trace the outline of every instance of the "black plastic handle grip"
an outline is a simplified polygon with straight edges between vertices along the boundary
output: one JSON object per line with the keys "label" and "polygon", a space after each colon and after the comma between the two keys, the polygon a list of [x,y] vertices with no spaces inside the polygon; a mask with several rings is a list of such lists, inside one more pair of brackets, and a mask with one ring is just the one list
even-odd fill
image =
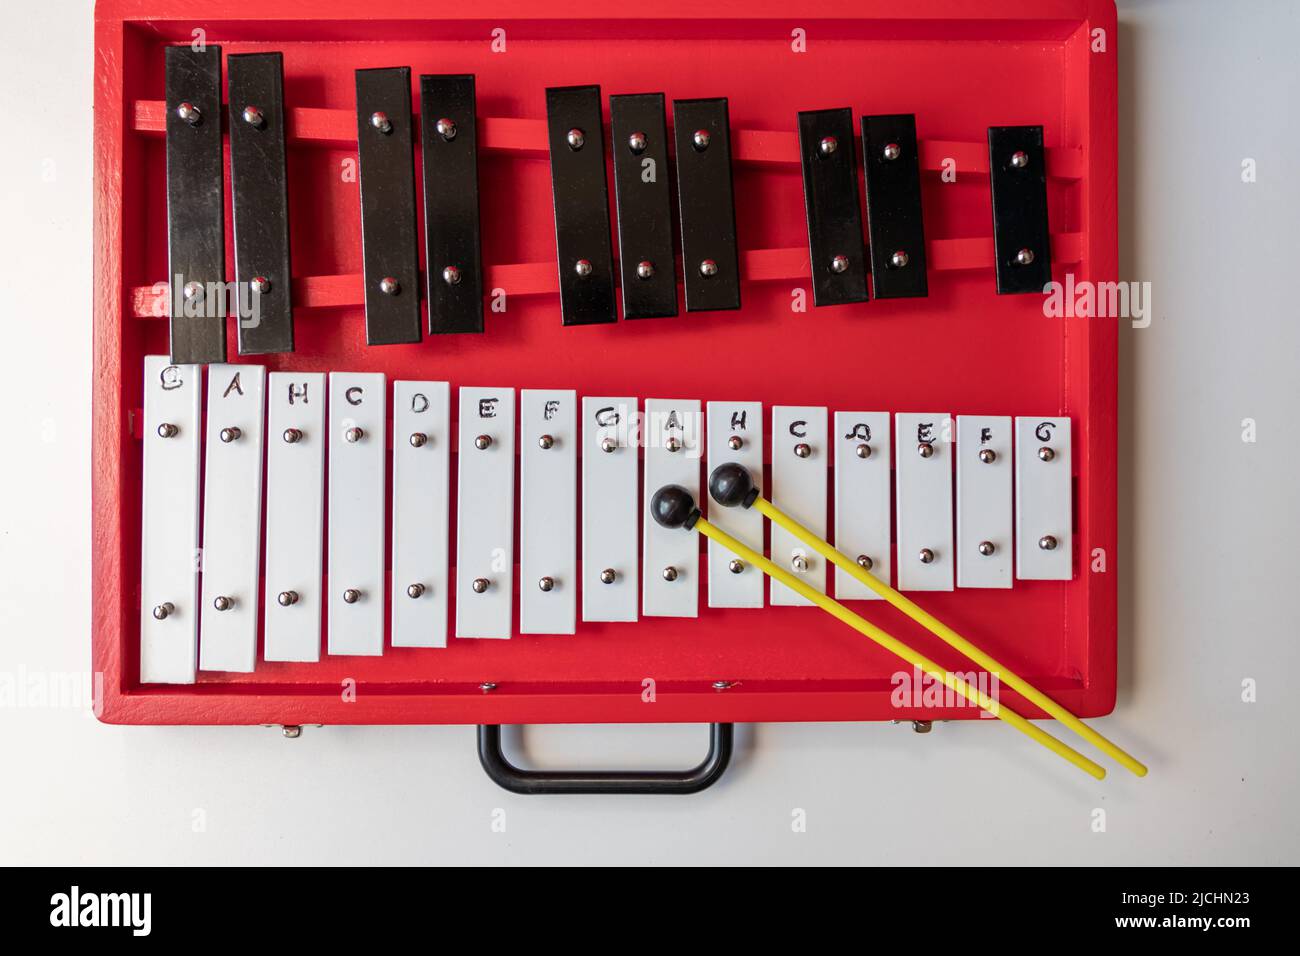
{"label": "black plastic handle grip", "polygon": [[490,778],[505,790],[521,794],[692,794],[707,789],[719,779],[728,767],[733,749],[733,725],[728,723],[711,723],[709,749],[703,761],[693,768],[682,771],[541,771],[523,770],[510,763],[504,755],[501,744],[501,727],[497,725],[478,725],[479,761]]}

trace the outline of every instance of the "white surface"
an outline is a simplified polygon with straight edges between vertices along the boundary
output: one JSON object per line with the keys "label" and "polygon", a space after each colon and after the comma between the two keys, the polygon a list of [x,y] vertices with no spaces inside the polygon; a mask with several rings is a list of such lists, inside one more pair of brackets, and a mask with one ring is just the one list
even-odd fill
{"label": "white surface", "polygon": [[[871,562],[870,573],[887,584],[892,583],[891,490],[892,463],[889,413],[838,411],[833,416],[835,547],[852,558],[867,556]],[[880,600],[879,595],[839,567],[834,567],[835,597],[840,601],[855,599]],[[866,445],[870,451],[866,458],[858,457],[859,445]]]}
{"label": "white surface", "polygon": [[[724,463],[738,463],[748,470],[756,488],[763,493],[763,408],[760,402],[708,402],[706,408],[706,462],[701,497],[708,500],[702,507],[711,523],[761,554],[764,550],[764,517],[753,508],[723,507],[709,497],[708,483],[713,470]],[[736,555],[711,538],[707,543],[707,574],[708,606],[762,608],[764,599],[764,575],[756,569],[746,566],[737,574],[729,569]],[[738,437],[742,443],[739,449],[732,450],[727,443],[733,437]]]}
{"label": "white surface", "polygon": [[[986,720],[944,724],[924,738],[892,724],[766,725],[741,729],[735,765],[714,789],[688,798],[539,798],[509,795],[485,778],[468,727],[308,728],[297,741],[265,728],[109,727],[76,709],[4,705],[0,721],[7,766],[23,770],[0,792],[0,861],[67,863],[771,863],[957,864],[980,860],[1051,863],[1300,863],[1300,777],[1295,739],[1300,700],[1285,680],[1300,667],[1292,530],[1300,526],[1300,445],[1293,436],[1300,329],[1287,279],[1294,271],[1300,128],[1292,119],[1300,88],[1292,51],[1300,10],[1288,3],[1164,2],[1121,9],[1121,276],[1152,281],[1156,306],[1149,329],[1120,329],[1120,540],[1106,572],[1119,575],[1119,704],[1097,727],[1149,761],[1152,773],[1141,781],[1115,768],[1100,784]],[[9,313],[0,382],[19,467],[0,470],[0,678],[83,674],[90,664],[90,123],[86,121],[93,63],[90,4],[50,1],[37,17],[11,17],[0,39],[0,105],[8,128],[29,130],[0,151],[0,190],[11,227],[0,231],[0,262]],[[706,734],[697,726],[530,728],[524,742],[531,761],[546,766],[682,765],[702,754]],[[48,70],[51,23],[58,23],[59,70]],[[1239,180],[1243,157],[1258,161],[1257,183]],[[1258,702],[1242,703],[1241,682],[1258,680]],[[1257,442],[1241,441],[1244,418],[1256,419]],[[1107,833],[1090,829],[1096,808],[1107,813]],[[795,810],[806,811],[807,832],[791,832]],[[1217,572],[1213,587],[1197,576],[1209,566]],[[1232,561],[1207,557],[1207,542]]]}
{"label": "white surface", "polygon": [[[956,420],[956,512],[957,586],[961,588],[1010,588],[1012,584],[1012,494],[1013,450],[1011,418],[1007,416],[958,416]],[[993,554],[985,555],[979,551],[980,544],[987,541],[994,546]],[[994,454],[994,461],[984,463],[979,456],[986,450]]]}
{"label": "white surface", "polygon": [[[458,391],[458,479],[455,637],[460,638],[510,639],[513,613],[516,395],[512,386],[490,387],[461,387]],[[489,583],[482,593],[473,590],[474,580],[484,579]],[[476,446],[476,438],[485,435],[490,442],[482,450]]]}
{"label": "white surface", "polygon": [[[641,509],[638,492],[639,462],[639,412],[635,397],[589,397],[582,398],[583,417],[580,435],[584,446],[581,464],[582,498],[581,513],[583,595],[582,619],[587,622],[637,620],[640,594],[638,536],[638,519]],[[615,571],[615,580],[606,584],[599,577],[606,568]],[[607,453],[601,446],[607,437],[617,443],[616,449]]]}
{"label": "white surface", "polygon": [[[1071,421],[1067,418],[1016,418],[1016,577],[1021,580],[1069,580],[1072,576],[1072,555],[1073,549],[1071,476],[1072,464]],[[1045,550],[1039,546],[1040,539],[1047,534],[1056,537],[1058,546],[1052,550]],[[1049,461],[1040,460],[1039,455],[1041,448],[1050,448],[1053,454]]]}
{"label": "white surface", "polygon": [[[953,501],[952,424],[949,415],[941,413],[895,413],[895,500],[899,590],[953,590]],[[919,556],[925,548],[933,554],[930,563],[923,562]],[[933,450],[929,458],[919,453],[925,443]]]}
{"label": "white surface", "polygon": [[[828,415],[826,407],[776,406],[772,408],[771,501],[775,506],[824,540],[827,533],[827,484],[831,447],[828,436]],[[771,528],[771,559],[773,563],[799,577],[818,592],[825,593],[828,562],[803,542],[774,523]],[[773,579],[769,581],[772,606],[812,606],[811,601]],[[799,458],[794,449],[801,444],[808,444],[810,454],[805,458]],[[801,572],[792,565],[796,556],[802,556],[806,563],[805,570]]]}
{"label": "white surface", "polygon": [[[700,470],[703,451],[702,414],[699,400],[646,399],[643,418],[642,563],[642,613],[647,616],[692,617],[698,616],[699,578],[699,536],[682,528],[668,529],[657,524],[651,516],[651,504],[654,494],[664,486],[677,484],[689,491],[699,507],[701,487]],[[676,569],[676,578],[670,581],[663,576],[669,567]],[[677,451],[670,450],[669,441],[677,442]]]}
{"label": "white surface", "polygon": [[[577,584],[576,557],[577,523],[577,396],[573,390],[524,390],[520,394],[521,474],[520,519],[520,633],[569,634],[575,633]],[[539,583],[544,576],[552,579],[552,589],[543,592]],[[550,436],[550,448],[541,447],[541,436]]]}

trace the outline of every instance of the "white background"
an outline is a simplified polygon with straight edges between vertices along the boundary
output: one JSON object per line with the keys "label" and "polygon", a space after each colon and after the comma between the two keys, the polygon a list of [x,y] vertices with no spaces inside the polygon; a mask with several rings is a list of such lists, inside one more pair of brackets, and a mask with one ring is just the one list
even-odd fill
{"label": "white background", "polygon": [[[496,788],[478,768],[471,728],[325,728],[285,741],[277,730],[104,726],[77,711],[0,707],[0,863],[578,863],[1159,863],[1300,863],[1296,669],[1300,659],[1296,414],[1300,395],[1300,319],[1290,285],[1300,268],[1300,135],[1296,5],[1215,1],[1121,5],[1121,276],[1154,283],[1153,324],[1121,334],[1120,587],[1120,705],[1098,728],[1151,763],[1142,781],[1116,768],[1101,784],[987,721],[940,725],[926,738],[892,724],[770,725],[740,728],[737,761],[715,789],[690,798],[518,798]],[[0,52],[0,269],[4,275],[0,364],[0,673],[83,672],[89,665],[92,25],[90,3],[46,0],[26,16],[7,6]],[[700,726],[533,728],[523,743],[528,760],[540,764],[685,766],[704,750]],[[1258,681],[1258,702],[1241,702],[1242,679]],[[1257,161],[1258,182],[1241,183],[1244,157]],[[1242,419],[1257,420],[1258,442],[1242,442]],[[1107,832],[1092,832],[1094,808],[1106,810]],[[792,832],[794,809],[806,811],[807,832]],[[495,810],[505,810],[506,832],[492,831]]]}

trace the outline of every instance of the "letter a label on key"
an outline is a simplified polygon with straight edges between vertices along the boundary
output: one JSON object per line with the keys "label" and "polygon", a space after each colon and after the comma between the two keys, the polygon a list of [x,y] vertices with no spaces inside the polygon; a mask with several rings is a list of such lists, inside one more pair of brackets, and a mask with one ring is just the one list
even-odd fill
{"label": "letter a label on key", "polygon": [[645,443],[645,474],[643,516],[643,613],[647,616],[694,617],[698,615],[699,576],[699,548],[697,535],[659,526],[650,515],[650,504],[656,491],[663,486],[674,484],[685,487],[700,504],[700,459],[703,451],[700,402],[696,400],[662,400],[646,399],[644,427]]}

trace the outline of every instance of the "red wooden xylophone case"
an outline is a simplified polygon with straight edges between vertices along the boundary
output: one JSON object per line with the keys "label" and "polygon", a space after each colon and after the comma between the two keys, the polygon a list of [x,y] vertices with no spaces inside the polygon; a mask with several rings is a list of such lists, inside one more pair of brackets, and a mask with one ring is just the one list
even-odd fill
{"label": "red wooden xylophone case", "polygon": [[[475,5],[217,0],[100,0],[95,48],[94,669],[104,674],[103,720],[118,723],[449,723],[845,720],[975,717],[974,708],[897,708],[890,701],[896,659],[813,608],[701,609],[698,619],[642,618],[634,623],[579,623],[575,635],[451,641],[446,649],[386,648],[381,657],[322,657],[319,663],[264,663],[248,674],[202,673],[192,686],[140,684],[142,357],[168,352],[168,322],[153,306],[168,272],[163,89],[164,47],[203,38],[230,53],[283,52],[296,352],[250,358],[274,370],[382,372],[400,378],[577,389],[580,395],[671,395],[838,408],[949,409],[956,414],[1069,415],[1074,427],[1074,579],[1018,582],[1008,590],[960,589],[914,596],[919,602],[1082,717],[1110,712],[1116,692],[1116,327],[1113,320],[1045,317],[1042,296],[995,294],[987,128],[1031,123],[1044,127],[1054,279],[1114,281],[1117,265],[1115,8],[1102,0],[1016,0],[786,4],[768,0],[600,9],[567,0],[493,0]],[[560,324],[544,89],[598,83],[603,95],[662,90],[671,98],[729,97],[743,308],[575,328]],[[357,151],[354,70],[386,66],[477,75],[484,282],[509,293],[506,313],[487,312],[485,334],[427,336],[419,345],[366,346],[358,186],[339,171]],[[842,105],[860,114],[915,113],[919,138],[930,294],[812,309],[796,112]],[[971,668],[937,640],[879,602],[854,607],[954,671]],[[810,290],[807,311],[791,311],[793,289]],[[1037,710],[1007,691],[1005,702],[1031,716]],[[940,177],[946,159],[955,160],[956,181]],[[235,319],[229,321],[230,361],[236,361]],[[655,680],[654,702],[642,698],[646,678]],[[340,690],[355,679],[355,700]]]}

